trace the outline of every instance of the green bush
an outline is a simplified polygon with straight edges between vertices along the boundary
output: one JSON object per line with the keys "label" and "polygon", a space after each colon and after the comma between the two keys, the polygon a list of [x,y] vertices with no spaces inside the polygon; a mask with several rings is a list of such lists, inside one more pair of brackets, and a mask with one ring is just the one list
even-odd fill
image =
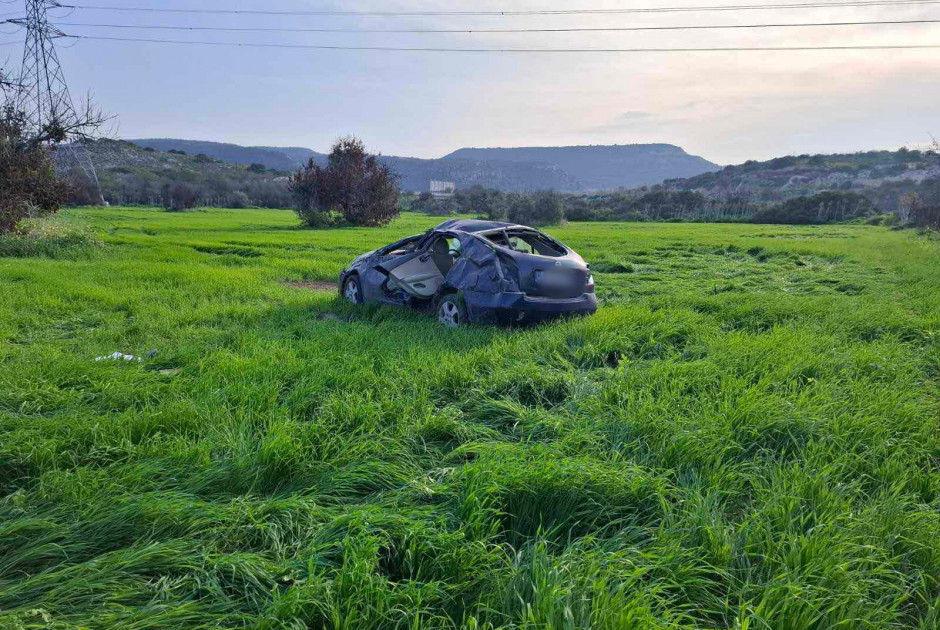
{"label": "green bush", "polygon": [[539,226],[558,225],[564,218],[564,208],[560,195],[553,192],[540,192],[530,195],[515,194],[507,196],[507,217],[510,222],[531,226]]}
{"label": "green bush", "polygon": [[291,177],[289,186],[295,202],[295,212],[308,227],[323,227],[341,222],[351,225],[374,227],[385,225],[398,215],[399,188],[397,183],[398,177],[389,167],[378,161],[377,156],[367,153],[361,140],[350,136],[339,140],[333,147],[326,166],[321,166],[312,159]]}
{"label": "green bush", "polygon": [[164,208],[168,211],[175,212],[182,212],[197,207],[200,202],[200,193],[198,189],[184,182],[175,182],[166,184],[163,188],[162,196]]}

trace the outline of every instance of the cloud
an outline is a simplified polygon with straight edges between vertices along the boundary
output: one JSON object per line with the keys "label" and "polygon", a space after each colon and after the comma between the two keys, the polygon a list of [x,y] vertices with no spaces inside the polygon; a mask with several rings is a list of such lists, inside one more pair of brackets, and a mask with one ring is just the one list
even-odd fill
{"label": "cloud", "polygon": [[619,131],[632,130],[639,128],[656,128],[678,124],[688,120],[682,116],[671,115],[667,112],[653,112],[636,110],[624,112],[607,121],[581,129],[582,132],[589,134],[602,134]]}
{"label": "cloud", "polygon": [[645,121],[656,115],[650,112],[640,111],[629,111],[618,116],[615,122],[630,123],[637,121]]}

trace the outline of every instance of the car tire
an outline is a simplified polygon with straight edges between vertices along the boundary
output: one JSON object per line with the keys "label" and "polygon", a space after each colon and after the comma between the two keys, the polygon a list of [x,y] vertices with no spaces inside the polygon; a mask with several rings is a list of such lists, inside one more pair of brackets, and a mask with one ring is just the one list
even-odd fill
{"label": "car tire", "polygon": [[342,294],[344,299],[348,302],[355,305],[363,304],[364,300],[361,282],[358,275],[353,274],[346,278],[343,284],[343,290]]}
{"label": "car tire", "polygon": [[461,297],[455,292],[451,292],[443,295],[437,299],[435,310],[435,314],[439,323],[447,327],[454,328],[468,325],[470,322],[466,307]]}

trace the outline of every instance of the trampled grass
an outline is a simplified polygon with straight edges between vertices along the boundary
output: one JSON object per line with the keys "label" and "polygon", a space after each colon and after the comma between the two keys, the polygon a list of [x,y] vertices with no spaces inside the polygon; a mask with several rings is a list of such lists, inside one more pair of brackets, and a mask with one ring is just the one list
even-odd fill
{"label": "trampled grass", "polygon": [[[332,295],[284,285],[330,281],[353,255],[431,226],[435,220],[411,215],[382,230],[303,231],[288,211],[215,211],[187,214],[114,208],[69,211],[66,218],[97,230],[105,244],[73,256],[36,251],[0,257],[0,628],[551,628],[723,628],[727,629],[940,628],[940,248],[934,239],[868,226],[809,227],[664,224],[576,224],[550,231],[596,264],[602,308],[596,317],[519,330],[440,328],[425,315],[365,307],[353,321],[317,315],[352,312]],[[160,354],[141,363],[94,360],[117,351],[144,357],[153,349]]]}

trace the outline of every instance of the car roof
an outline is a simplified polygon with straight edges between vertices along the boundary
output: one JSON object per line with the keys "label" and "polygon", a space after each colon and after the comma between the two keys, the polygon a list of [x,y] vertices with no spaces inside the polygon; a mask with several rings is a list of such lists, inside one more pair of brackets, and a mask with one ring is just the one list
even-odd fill
{"label": "car roof", "polygon": [[472,233],[477,233],[508,228],[515,228],[524,227],[517,224],[493,221],[465,219],[453,219],[445,222],[434,228],[439,231],[458,231]]}

